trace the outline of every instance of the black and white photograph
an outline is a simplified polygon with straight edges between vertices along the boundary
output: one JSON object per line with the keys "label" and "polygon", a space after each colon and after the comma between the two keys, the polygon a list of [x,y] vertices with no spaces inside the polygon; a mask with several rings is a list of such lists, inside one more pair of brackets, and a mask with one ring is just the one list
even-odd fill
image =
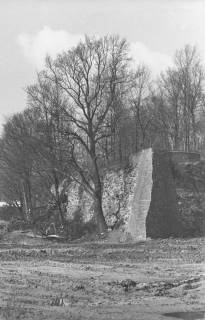
{"label": "black and white photograph", "polygon": [[0,0],[0,320],[205,320],[205,0]]}

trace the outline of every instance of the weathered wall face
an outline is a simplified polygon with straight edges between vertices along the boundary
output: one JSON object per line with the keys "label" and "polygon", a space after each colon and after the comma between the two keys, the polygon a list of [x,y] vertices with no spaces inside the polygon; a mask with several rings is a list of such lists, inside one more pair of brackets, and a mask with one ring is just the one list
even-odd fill
{"label": "weathered wall face", "polygon": [[126,231],[131,234],[132,238],[137,240],[146,239],[146,220],[150,205],[151,201],[151,196],[153,184],[152,179],[152,173],[153,169],[152,162],[152,149],[143,150],[139,156],[138,163],[134,166],[135,168],[134,180],[133,193],[129,195],[128,210],[129,216]]}
{"label": "weathered wall face", "polygon": [[[131,157],[129,166],[126,170],[121,169],[114,171],[108,171],[103,180],[103,191],[102,204],[104,213],[108,226],[113,226],[117,219],[121,220],[121,224],[124,224],[124,231],[131,234],[133,238],[146,238],[146,215],[149,207],[151,196],[152,170],[152,149],[147,149]],[[68,204],[67,208],[68,216],[72,218],[76,211],[80,209],[83,214],[85,222],[86,221],[92,218],[94,214],[94,203],[91,196],[74,182],[69,186],[68,193]]]}
{"label": "weathered wall face", "polygon": [[76,211],[80,210],[83,214],[84,220],[88,221],[92,218],[94,214],[94,209],[95,211],[93,200],[90,194],[84,190],[82,186],[78,186],[80,185],[75,182],[72,182],[67,190],[68,197],[67,206],[67,217],[71,219],[74,217]]}
{"label": "weathered wall face", "polygon": [[126,218],[125,207],[126,209],[126,199],[125,194],[127,194],[126,187],[126,174],[121,168],[120,170],[107,172],[107,173],[104,178],[103,191],[102,203],[103,209],[104,214],[105,212],[106,221],[109,226],[111,226],[118,220],[116,219],[121,219],[125,220]]}
{"label": "weathered wall face", "polygon": [[179,236],[179,228],[177,200],[177,196],[173,178],[171,170],[169,153],[157,151],[153,153],[153,182],[151,202],[146,222],[147,236],[153,238],[164,238],[172,236]]}

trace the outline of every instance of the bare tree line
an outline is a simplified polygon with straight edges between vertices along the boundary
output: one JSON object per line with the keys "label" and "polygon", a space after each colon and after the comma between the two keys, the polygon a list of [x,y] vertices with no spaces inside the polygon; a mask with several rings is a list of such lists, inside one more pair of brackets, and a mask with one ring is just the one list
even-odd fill
{"label": "bare tree line", "polygon": [[0,162],[1,182],[0,186],[2,199],[16,206],[25,219],[34,221],[37,208],[45,208],[49,201],[53,201],[58,214],[60,223],[66,223],[65,209],[63,205],[61,187],[64,180],[68,182],[73,180],[82,185],[91,195],[95,202],[96,221],[99,232],[105,231],[107,227],[102,208],[102,182],[104,170],[111,165],[124,165],[131,154],[147,147],[151,147],[173,150],[197,151],[203,149],[204,139],[204,70],[197,48],[188,45],[176,52],[173,65],[160,75],[156,80],[151,77],[151,71],[146,65],[140,65],[134,69],[131,62],[127,40],[112,36],[98,39],[87,37],[75,47],[61,54],[54,60],[47,56],[45,69],[37,74],[36,83],[27,87],[27,107],[23,112],[13,115],[5,124],[1,142]]}

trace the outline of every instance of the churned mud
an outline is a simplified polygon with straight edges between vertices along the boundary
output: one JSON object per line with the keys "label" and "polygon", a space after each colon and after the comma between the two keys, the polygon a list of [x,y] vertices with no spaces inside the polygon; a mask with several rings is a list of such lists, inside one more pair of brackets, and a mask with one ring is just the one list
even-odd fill
{"label": "churned mud", "polygon": [[205,307],[205,266],[204,262],[205,244],[205,239],[201,238],[189,239],[149,240],[145,242],[125,244],[117,244],[104,242],[90,243],[58,243],[39,239],[28,240],[25,235],[23,240],[19,241],[8,239],[0,243],[0,319],[51,319],[70,319],[74,320],[81,319],[124,319],[155,320],[166,319],[203,319]]}

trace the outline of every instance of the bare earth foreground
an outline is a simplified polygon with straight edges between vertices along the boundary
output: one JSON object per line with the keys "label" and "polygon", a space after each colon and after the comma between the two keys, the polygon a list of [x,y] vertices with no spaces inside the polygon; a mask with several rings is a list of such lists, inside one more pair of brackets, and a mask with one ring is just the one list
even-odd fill
{"label": "bare earth foreground", "polygon": [[[113,244],[105,242],[91,243],[74,243],[70,244],[51,242],[47,240],[38,239],[34,240],[25,235],[18,239],[9,238],[0,242],[0,319],[34,319],[38,320],[45,319],[70,319],[74,320],[81,319],[136,319],[145,320],[175,319],[164,315],[164,313],[187,311],[205,311],[205,266],[204,262],[205,244],[205,238],[186,239],[150,240],[141,243],[121,244]],[[182,319],[195,319],[186,317]]]}

